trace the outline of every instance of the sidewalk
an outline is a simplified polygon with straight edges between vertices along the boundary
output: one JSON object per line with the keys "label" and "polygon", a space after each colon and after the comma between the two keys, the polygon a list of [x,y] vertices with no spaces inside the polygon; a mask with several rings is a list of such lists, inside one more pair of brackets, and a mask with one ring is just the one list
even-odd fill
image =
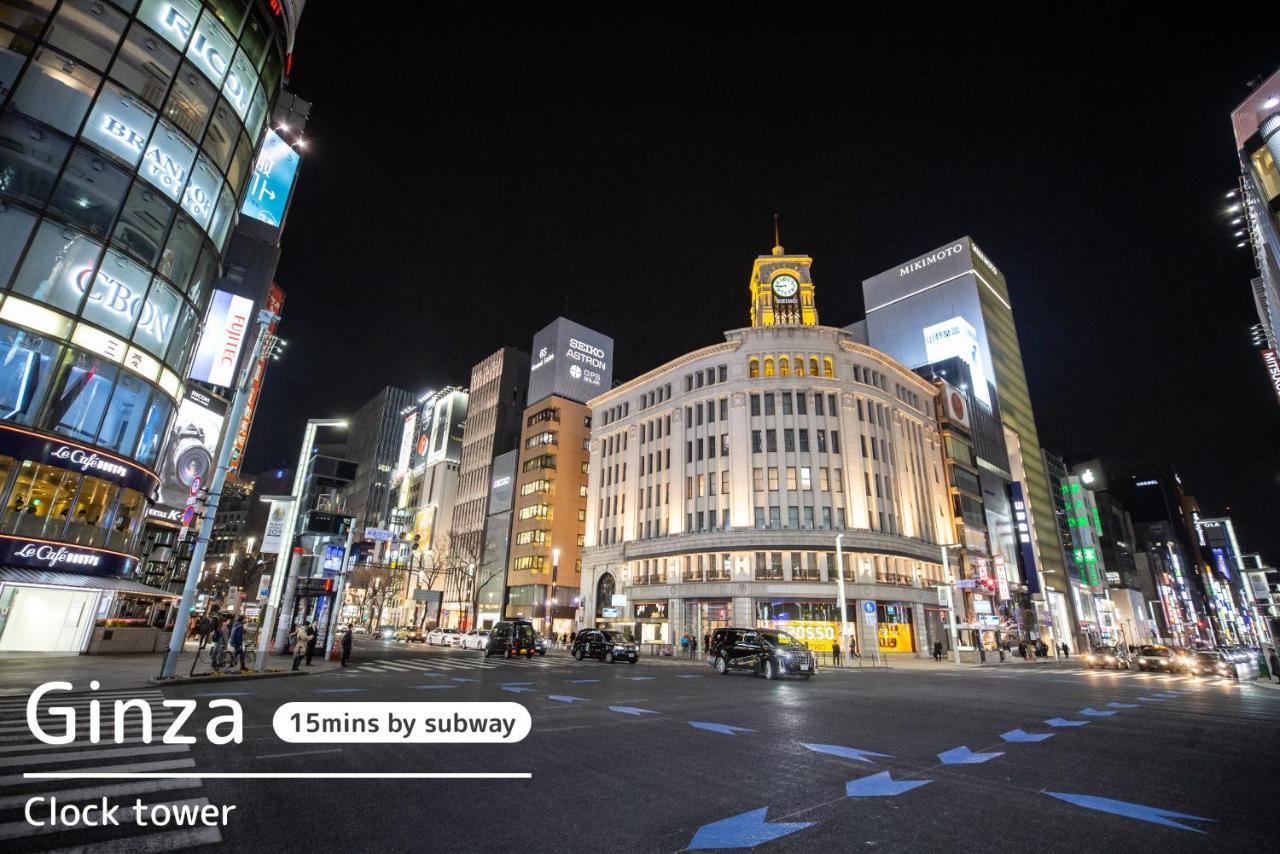
{"label": "sidewalk", "polygon": [[[88,691],[90,680],[98,680],[103,691],[129,688],[156,687],[150,681],[159,675],[164,657],[164,653],[107,655],[88,655],[30,652],[10,652],[0,659],[0,696],[26,695],[46,681],[69,681],[75,691]],[[175,674],[185,677],[190,673],[199,642],[191,641],[184,648],[179,658]],[[289,671],[293,660],[287,656],[267,656],[266,667],[268,671]],[[302,668],[313,675],[340,669],[339,663],[326,661],[317,655],[311,668]],[[208,657],[202,657],[196,669],[198,675],[209,672]],[[234,671],[222,677],[227,680],[241,679]]]}

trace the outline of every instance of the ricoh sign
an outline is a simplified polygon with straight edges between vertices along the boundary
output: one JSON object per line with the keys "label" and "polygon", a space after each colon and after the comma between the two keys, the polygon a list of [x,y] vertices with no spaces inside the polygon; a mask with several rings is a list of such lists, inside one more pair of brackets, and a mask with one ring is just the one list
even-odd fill
{"label": "ricoh sign", "polygon": [[533,362],[531,366],[528,400],[532,403],[554,394],[583,404],[609,389],[612,383],[612,361],[613,339],[561,317],[536,334],[533,343]]}

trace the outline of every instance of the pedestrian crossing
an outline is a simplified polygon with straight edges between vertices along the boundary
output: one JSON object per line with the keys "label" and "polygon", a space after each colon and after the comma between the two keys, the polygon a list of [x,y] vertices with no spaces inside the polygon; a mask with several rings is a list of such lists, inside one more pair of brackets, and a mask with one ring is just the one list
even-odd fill
{"label": "pedestrian crossing", "polygon": [[[106,781],[76,779],[30,780],[23,775],[28,772],[88,772],[105,773],[190,772],[196,768],[188,744],[163,744],[158,737],[174,719],[174,711],[163,706],[163,693],[158,689],[46,694],[37,721],[50,736],[66,733],[65,717],[47,713],[53,707],[74,709],[76,720],[76,740],[66,745],[49,745],[38,740],[26,724],[27,695],[0,698],[0,849],[9,851],[98,852],[168,852],[217,843],[223,839],[217,827],[182,828],[135,825],[132,804],[139,800],[150,808],[163,804],[176,808],[206,806],[210,801],[201,796],[203,781],[197,778]],[[114,817],[120,825],[96,828],[47,825],[49,800],[56,797],[58,805],[84,805],[105,798],[121,807]],[[153,742],[143,744],[141,715],[135,711],[129,714],[121,743],[116,743],[113,721],[114,700],[142,699],[152,708]],[[88,742],[91,700],[100,701],[102,739],[97,745]],[[43,806],[45,826],[37,826],[25,820],[27,804],[34,798],[44,798],[32,806],[35,816]]]}
{"label": "pedestrian crossing", "polygon": [[1184,674],[1122,670],[1072,669],[1051,668],[1037,669],[1014,667],[995,673],[986,668],[983,672],[995,678],[1040,677],[1052,677],[1058,679],[1091,679],[1097,681],[1117,681],[1134,680],[1138,683],[1165,684],[1181,683],[1197,685],[1233,686],[1240,687],[1241,683],[1233,680],[1219,679],[1206,679],[1200,676]]}
{"label": "pedestrian crossing", "polygon": [[[583,664],[571,658],[536,656],[532,659],[518,658],[484,658],[482,654],[476,652],[473,657],[464,653],[454,654],[447,653],[433,657],[407,657],[375,660],[359,664],[352,663],[348,670],[357,673],[411,673],[454,672],[507,669],[541,669],[557,667],[577,666]],[[594,661],[586,661],[586,665],[599,665]]]}

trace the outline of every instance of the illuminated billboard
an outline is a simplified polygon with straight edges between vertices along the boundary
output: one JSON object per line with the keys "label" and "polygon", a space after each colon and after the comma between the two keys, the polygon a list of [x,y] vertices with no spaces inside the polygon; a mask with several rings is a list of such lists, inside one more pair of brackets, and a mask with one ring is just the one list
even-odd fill
{"label": "illuminated billboard", "polygon": [[527,398],[530,405],[552,395],[583,403],[609,390],[612,384],[613,354],[613,339],[560,316],[535,335]]}
{"label": "illuminated billboard", "polygon": [[193,482],[197,476],[206,486],[212,477],[226,412],[226,404],[223,400],[190,387],[182,398],[161,462],[160,470],[161,480],[158,503],[173,508],[184,508]]}
{"label": "illuminated billboard", "polygon": [[205,323],[193,361],[190,374],[190,378],[216,386],[232,386],[235,370],[243,346],[253,310],[252,300],[217,289],[212,297]]}
{"label": "illuminated billboard", "polygon": [[299,154],[273,131],[267,130],[255,165],[248,192],[241,210],[242,214],[278,228],[282,225],[289,195],[299,163]]}

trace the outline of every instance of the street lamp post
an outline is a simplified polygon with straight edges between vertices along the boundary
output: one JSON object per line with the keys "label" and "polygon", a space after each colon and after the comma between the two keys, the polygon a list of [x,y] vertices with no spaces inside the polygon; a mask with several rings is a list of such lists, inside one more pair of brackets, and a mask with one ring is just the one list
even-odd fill
{"label": "street lamp post", "polygon": [[553,563],[550,587],[550,594],[544,614],[545,622],[545,636],[549,638],[551,635],[552,623],[552,609],[555,599],[558,574],[558,565],[560,553],[560,548],[553,548],[552,553]]}
{"label": "street lamp post", "polygon": [[186,623],[200,578],[221,495],[229,468],[231,454],[234,444],[234,427],[240,424],[250,396],[249,390],[254,368],[268,343],[270,325],[279,319],[278,315],[263,309],[257,316],[258,332],[253,351],[245,362],[236,386],[231,410],[225,423],[228,427],[223,437],[213,478],[210,483],[204,513],[193,549],[168,651],[162,666],[161,677],[170,679],[176,675],[177,658],[186,639]]}
{"label": "street lamp post", "polygon": [[843,653],[848,648],[846,642],[847,608],[845,584],[843,573],[842,544],[843,534],[837,534],[835,539],[836,557],[837,592],[840,620],[839,630],[837,642],[840,646],[838,658],[847,668],[852,663],[847,661]]}
{"label": "street lamp post", "polygon": [[[264,643],[265,632],[270,632],[273,620],[277,621],[275,637],[271,645],[277,649],[283,649],[287,641],[292,613],[291,601],[296,589],[297,570],[301,562],[300,557],[295,560],[292,545],[297,519],[301,511],[301,501],[304,476],[314,442],[317,429],[321,427],[347,427],[346,419],[308,419],[289,498],[291,502],[290,508],[285,520],[272,579],[268,604],[262,625],[264,631],[259,640],[255,664],[255,669],[260,671],[264,668],[268,644]],[[289,613],[284,613],[281,603],[290,603]],[[293,568],[290,572],[291,560]]]}
{"label": "street lamp post", "polygon": [[949,634],[954,663],[961,664],[960,654],[958,646],[958,635],[954,602],[956,589],[952,581],[949,560],[949,549],[963,549],[962,544],[943,544],[941,548],[942,565],[944,573],[944,582],[947,587],[947,601],[949,624]]}

